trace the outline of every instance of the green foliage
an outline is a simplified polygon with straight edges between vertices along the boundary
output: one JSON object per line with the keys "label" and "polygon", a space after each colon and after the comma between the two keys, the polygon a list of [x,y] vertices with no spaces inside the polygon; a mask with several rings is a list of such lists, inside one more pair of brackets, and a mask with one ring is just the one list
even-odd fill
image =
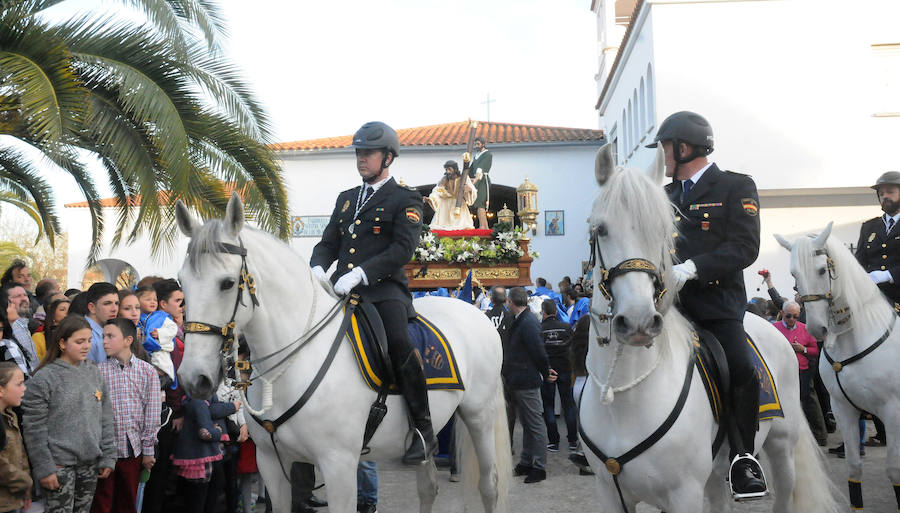
{"label": "green foliage", "polygon": [[[204,217],[221,216],[233,188],[242,194],[250,219],[284,239],[291,234],[287,200],[277,159],[268,146],[272,133],[265,113],[236,68],[221,55],[220,42],[224,28],[222,16],[214,0],[121,0],[146,15],[147,25],[109,15],[88,15],[56,24],[46,23],[39,13],[61,0],[3,0],[0,4],[0,135],[11,136],[0,140],[0,200],[28,212],[52,245],[59,230],[54,194],[41,175],[37,159],[42,157],[71,175],[89,204],[93,233],[91,260],[96,259],[105,226],[96,185],[85,167],[86,156],[100,160],[119,208],[114,225],[114,245],[148,233],[155,254],[170,246],[176,235],[173,206],[177,198]],[[140,208],[126,208],[139,194]]]}
{"label": "green foliage", "polygon": [[[423,232],[413,257],[413,261],[420,262],[497,264],[516,262],[524,253],[518,242],[519,230],[498,231],[495,229],[494,234],[490,239],[478,237],[438,237],[430,232]],[[538,256],[529,246],[529,254],[534,257]]]}

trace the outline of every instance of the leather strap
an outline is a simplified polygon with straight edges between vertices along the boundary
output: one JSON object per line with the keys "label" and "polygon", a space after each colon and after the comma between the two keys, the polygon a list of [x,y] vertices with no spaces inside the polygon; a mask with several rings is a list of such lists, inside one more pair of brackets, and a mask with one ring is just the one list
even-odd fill
{"label": "leather strap", "polygon": [[896,315],[891,324],[882,336],[865,350],[849,358],[836,362],[828,353],[823,344],[822,352],[831,365],[835,373],[835,377],[841,391],[846,400],[855,408],[861,412],[866,410],[858,406],[849,396],[843,386],[840,379],[840,374],[844,367],[865,357],[876,349],[889,338],[897,321]]}

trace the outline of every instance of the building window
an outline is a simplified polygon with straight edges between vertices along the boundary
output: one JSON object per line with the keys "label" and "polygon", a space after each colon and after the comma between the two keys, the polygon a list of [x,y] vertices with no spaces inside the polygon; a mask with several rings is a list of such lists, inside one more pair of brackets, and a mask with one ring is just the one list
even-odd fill
{"label": "building window", "polygon": [[645,102],[647,107],[647,119],[648,127],[651,128],[655,126],[656,113],[655,112],[655,98],[654,83],[652,65],[648,64],[646,77],[647,81],[646,98]]}
{"label": "building window", "polygon": [[626,117],[627,113],[626,109],[623,109],[621,121],[620,126],[622,133],[622,142],[621,155],[627,155],[627,150],[629,142],[628,139],[628,130],[627,119]]}
{"label": "building window", "polygon": [[618,141],[618,125],[614,124],[612,128],[609,130],[608,137],[611,145],[612,143],[613,160],[617,166],[621,164],[619,160]]}
{"label": "building window", "polygon": [[626,155],[630,157],[633,148],[634,142],[634,134],[633,130],[634,122],[634,115],[632,102],[633,101],[629,100],[627,108],[627,123],[626,127],[623,127],[628,135],[627,139],[628,139],[626,147]]}
{"label": "building window", "polygon": [[637,88],[633,92],[634,118],[634,122],[632,128],[635,148],[639,145],[642,136],[641,129],[644,123],[644,121],[640,113],[642,110],[640,106],[640,101],[637,95]]}
{"label": "building window", "polygon": [[647,103],[646,98],[644,77],[642,77],[640,82],[639,91],[640,117],[640,127],[639,132],[643,138],[647,131],[650,126],[647,116],[646,109]]}

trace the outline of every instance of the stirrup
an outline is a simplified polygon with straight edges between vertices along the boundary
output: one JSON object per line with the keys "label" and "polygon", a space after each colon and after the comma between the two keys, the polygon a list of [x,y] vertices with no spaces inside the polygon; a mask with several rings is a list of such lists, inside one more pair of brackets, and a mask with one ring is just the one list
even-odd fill
{"label": "stirrup", "polygon": [[[405,451],[402,458],[402,462],[407,465],[422,464],[426,463],[433,455],[436,450],[436,446],[433,451],[429,451],[429,445],[425,440],[424,436],[418,428],[414,428],[411,432],[413,440]],[[413,449],[416,442],[416,437],[421,444],[422,444],[424,459],[420,460],[407,460],[407,454]]]}
{"label": "stirrup", "polygon": [[[730,464],[726,479],[729,484],[730,491],[732,495],[733,500],[738,501],[744,501],[762,498],[769,494],[768,486],[764,471],[759,461],[752,455],[748,453],[736,455]],[[735,489],[731,478],[733,470],[736,464],[743,460],[749,460],[759,471],[763,483],[766,488],[760,492],[750,492],[738,493]]]}

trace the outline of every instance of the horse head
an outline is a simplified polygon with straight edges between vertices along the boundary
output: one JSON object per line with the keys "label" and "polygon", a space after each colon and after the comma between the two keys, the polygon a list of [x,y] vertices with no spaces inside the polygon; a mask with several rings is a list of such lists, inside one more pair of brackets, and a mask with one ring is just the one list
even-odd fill
{"label": "horse head", "polygon": [[663,329],[663,315],[672,302],[673,293],[667,292],[667,283],[672,283],[666,272],[671,265],[672,235],[674,228],[672,208],[659,183],[664,173],[664,157],[660,146],[653,164],[645,173],[640,170],[615,166],[610,143],[598,150],[595,162],[595,177],[600,189],[589,220],[595,288],[592,309],[598,313],[601,305],[607,305],[613,331],[620,343],[648,346]]}
{"label": "horse head", "polygon": [[247,276],[246,255],[240,236],[244,223],[243,204],[236,191],[227,204],[225,218],[210,220],[203,224],[196,220],[181,201],[176,202],[176,219],[180,230],[191,239],[187,257],[178,275],[185,296],[186,310],[184,358],[178,372],[179,381],[186,392],[192,396],[204,398],[211,396],[223,377],[223,354],[236,347],[234,326],[244,324],[251,315],[256,301],[251,278]]}
{"label": "horse head", "polygon": [[831,307],[834,300],[833,282],[834,274],[834,264],[827,247],[833,224],[829,223],[823,231],[815,236],[801,237],[792,243],[778,234],[774,235],[779,244],[791,253],[791,273],[795,279],[798,303],[803,304],[806,314],[806,324],[808,332],[818,339],[824,339],[828,329]]}

